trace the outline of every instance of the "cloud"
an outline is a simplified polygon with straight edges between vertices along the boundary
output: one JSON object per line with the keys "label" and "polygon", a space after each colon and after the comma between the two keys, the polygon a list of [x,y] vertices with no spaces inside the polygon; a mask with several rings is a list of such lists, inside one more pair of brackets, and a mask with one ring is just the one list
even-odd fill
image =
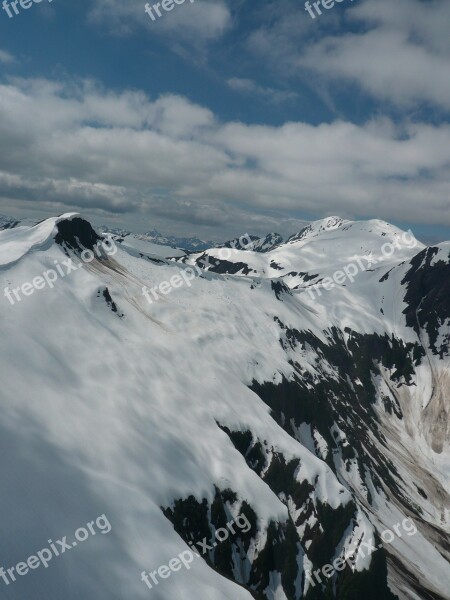
{"label": "cloud", "polygon": [[10,64],[15,62],[15,59],[13,55],[6,51],[0,49],[0,63],[5,64]]}
{"label": "cloud", "polygon": [[[190,5],[184,12],[181,10],[175,10],[170,13],[166,19],[161,19],[161,28],[164,34],[170,33],[192,42],[192,41],[199,40],[203,42],[214,40],[221,37],[231,25],[231,13],[226,3],[222,0],[210,1],[195,0],[195,3]],[[190,1],[186,0],[186,5]]]}
{"label": "cloud", "polygon": [[272,9],[271,18],[254,29],[247,38],[247,48],[256,55],[264,58],[275,74],[294,76],[317,88],[317,75],[321,76],[321,83],[342,89],[346,83],[356,84],[373,99],[389,102],[394,108],[411,109],[421,103],[446,111],[450,110],[450,37],[447,32],[450,19],[450,3],[446,0],[383,0],[336,4],[333,9],[312,21],[304,11],[304,5],[288,0],[280,0],[279,11]]}
{"label": "cloud", "polygon": [[136,210],[138,203],[127,197],[127,189],[100,183],[83,182],[72,178],[62,180],[47,178],[29,178],[0,171],[0,192],[7,200],[22,200],[38,202],[56,208],[63,208],[68,205],[75,205],[82,209],[88,209],[93,207],[97,210],[115,213],[122,213]]}
{"label": "cloud", "polygon": [[59,212],[62,205],[74,210],[102,211],[109,214],[145,215],[197,224],[202,227],[235,227],[238,232],[245,223],[278,229],[277,222],[287,227],[287,219],[306,215],[318,217],[336,213],[346,217],[381,216],[387,220],[405,220],[450,226],[450,124],[437,126],[421,123],[394,124],[390,119],[375,119],[359,126],[342,120],[316,126],[300,122],[289,122],[277,127],[220,122],[211,111],[180,96],[165,95],[151,101],[143,92],[112,93],[91,81],[60,83],[44,80],[17,79],[0,86],[0,151],[3,157],[0,178],[0,196],[21,206],[37,200]]}
{"label": "cloud", "polygon": [[228,79],[227,83],[230,88],[237,92],[259,96],[268,102],[274,104],[279,104],[295,100],[298,98],[298,94],[294,92],[286,90],[280,90],[269,87],[265,87],[261,86],[251,79],[233,77],[233,78]]}
{"label": "cloud", "polygon": [[395,4],[388,0],[378,0],[377,4],[365,2],[348,13],[350,19],[369,29],[361,33],[347,33],[343,35],[325,37],[309,48],[305,56],[298,59],[298,66],[307,67],[333,79],[346,79],[358,83],[367,93],[378,99],[391,102],[401,108],[412,108],[416,103],[425,102],[449,111],[450,107],[450,46],[446,29],[443,25],[450,22],[450,3],[439,0],[424,3],[417,0],[396,0]]}
{"label": "cloud", "polygon": [[[152,35],[167,37],[179,43],[184,42],[196,46],[201,45],[221,37],[231,25],[231,14],[225,0],[197,0],[193,3],[187,0],[182,4],[176,5],[173,11],[167,12],[162,11],[162,17],[153,22],[144,10],[145,0],[91,0],[92,4],[89,14],[90,21],[96,25],[107,26],[113,33],[128,34],[140,25],[148,28]],[[149,1],[150,6],[157,2]]]}

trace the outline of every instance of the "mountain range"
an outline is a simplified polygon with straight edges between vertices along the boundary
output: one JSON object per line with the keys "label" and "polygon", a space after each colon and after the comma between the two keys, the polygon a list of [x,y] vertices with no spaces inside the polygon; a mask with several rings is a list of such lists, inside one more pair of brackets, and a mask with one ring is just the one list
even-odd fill
{"label": "mountain range", "polygon": [[[29,226],[3,228],[0,232],[0,272],[5,292],[0,318],[2,471],[0,565],[9,567],[98,515],[106,514],[113,530],[106,536],[98,535],[53,563],[1,588],[5,600],[29,598],[107,600],[139,599],[172,600],[323,600],[450,600],[450,425],[450,241],[427,248],[411,234],[381,220],[349,221],[335,216],[313,222],[285,241],[277,233],[254,239],[244,248],[233,242],[215,247],[174,249],[154,232],[144,236],[118,231],[112,236],[115,253],[94,252],[105,236],[78,214],[66,214]],[[23,285],[69,260],[81,266],[48,286],[32,289]],[[172,572],[157,570],[202,540],[205,550],[188,567]],[[241,517],[249,524],[218,544],[217,532]],[[165,573],[149,590],[142,573]],[[19,290],[21,300],[11,304],[5,290]],[[86,249],[95,257],[82,265]],[[400,528],[406,522],[414,524],[414,531]],[[153,290],[150,303],[143,290]]]}

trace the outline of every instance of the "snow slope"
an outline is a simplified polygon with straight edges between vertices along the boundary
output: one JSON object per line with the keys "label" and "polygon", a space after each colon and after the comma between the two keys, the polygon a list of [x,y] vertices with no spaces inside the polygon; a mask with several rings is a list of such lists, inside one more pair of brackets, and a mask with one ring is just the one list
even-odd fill
{"label": "snow slope", "polygon": [[[2,472],[0,566],[11,567],[47,545],[47,540],[61,538],[104,512],[113,526],[109,535],[97,535],[64,556],[2,588],[2,598],[91,599],[141,598],[213,600],[263,598],[276,600],[323,597],[305,579],[304,568],[318,566],[409,516],[418,525],[417,537],[402,536],[379,552],[380,560],[357,558],[354,572],[365,574],[361,584],[351,569],[330,581],[332,597],[345,598],[344,586],[374,587],[369,577],[376,577],[379,598],[391,598],[389,588],[400,598],[449,598],[448,534],[450,530],[449,500],[448,389],[449,364],[448,245],[433,249],[401,247],[395,255],[349,282],[313,298],[290,272],[315,274],[318,283],[357,253],[381,252],[380,242],[393,241],[404,233],[384,223],[326,221],[266,253],[243,251],[223,259],[214,248],[205,254],[227,265],[246,262],[249,274],[233,274],[209,267],[191,282],[149,304],[141,292],[184,272],[186,264],[155,259],[154,248],[130,240],[117,244],[117,253],[93,261],[11,306],[5,296],[0,313],[1,344]],[[68,257],[78,257],[87,224],[72,213],[28,228],[0,231],[0,274],[4,287],[17,288]],[[252,531],[226,543],[222,554],[217,550],[149,590],[140,579],[141,571],[153,571],[217,528],[218,513],[234,519],[241,514],[251,515]],[[192,255],[182,261],[198,265],[200,256]]]}

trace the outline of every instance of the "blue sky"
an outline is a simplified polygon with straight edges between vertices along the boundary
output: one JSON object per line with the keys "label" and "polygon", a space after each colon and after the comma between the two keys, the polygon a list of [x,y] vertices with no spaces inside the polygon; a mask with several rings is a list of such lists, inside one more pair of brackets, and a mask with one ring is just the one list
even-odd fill
{"label": "blue sky", "polygon": [[444,0],[343,0],[313,20],[300,0],[197,0],[180,5],[153,22],[144,11],[142,0],[43,0],[11,18],[0,10],[0,213],[42,217],[77,210],[95,221],[142,231],[155,227],[166,233],[221,239],[248,231],[259,234],[275,230],[285,235],[298,231],[303,221],[335,214],[349,219],[380,218],[413,230],[424,239],[450,239],[450,38],[446,30],[450,19],[450,3]]}

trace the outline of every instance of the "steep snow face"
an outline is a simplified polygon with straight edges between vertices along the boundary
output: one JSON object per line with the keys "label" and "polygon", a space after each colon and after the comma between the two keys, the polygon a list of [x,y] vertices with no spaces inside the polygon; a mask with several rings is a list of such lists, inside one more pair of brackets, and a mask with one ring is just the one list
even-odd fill
{"label": "steep snow face", "polygon": [[332,216],[311,223],[306,226],[298,233],[290,237],[287,241],[291,243],[316,237],[324,232],[330,231],[338,229],[347,224],[351,223],[350,221],[346,221],[336,216]]}
{"label": "steep snow face", "polygon": [[271,233],[267,235],[267,236],[253,240],[251,247],[252,252],[260,252],[264,253],[272,250],[278,246],[283,243],[283,239],[281,235],[276,233]]}
{"label": "steep snow face", "polygon": [[[350,254],[404,234],[387,224],[338,222],[266,253],[239,251],[226,261],[213,249],[207,256],[233,266],[246,256],[247,276],[220,274],[208,265],[193,280],[182,277],[188,265],[156,257],[148,248],[118,242],[116,254],[95,259],[12,304],[3,296],[0,345],[2,425],[1,564],[7,569],[47,546],[47,539],[60,539],[105,512],[111,524],[111,533],[93,537],[66,555],[2,588],[4,598],[61,598],[61,590],[72,598],[103,599],[141,598],[210,600],[264,598],[395,598],[448,599],[449,451],[444,420],[448,410],[449,338],[448,289],[449,245],[435,249],[411,248],[374,269],[363,270],[354,281],[311,296],[306,289],[281,277],[271,278],[268,265],[287,256],[300,265],[313,261],[320,281],[331,271],[325,255],[313,256],[320,246],[336,265]],[[75,215],[65,215],[32,227],[0,231],[0,272],[3,285],[16,290],[69,257],[79,263],[80,249],[99,237]],[[212,547],[190,565],[162,579],[150,591],[141,578],[187,550],[196,541],[206,541]],[[313,584],[304,570],[316,570],[351,552],[353,563]],[[409,517],[419,529],[415,537],[404,532],[388,544],[378,536]],[[250,525],[217,544],[216,531],[244,516]],[[141,287],[153,288],[178,276],[177,283],[149,304]],[[357,554],[354,549],[373,540],[382,546],[373,556]],[[183,257],[183,262],[199,265],[198,257]]]}
{"label": "steep snow face", "polygon": [[[264,253],[272,250],[283,242],[283,239],[281,235],[277,233],[271,233],[261,238],[247,234],[241,237],[230,240],[224,243],[214,245],[214,248],[225,249],[227,248],[232,249],[237,249],[245,251],[258,252]],[[204,250],[209,250],[209,248],[205,248]]]}

